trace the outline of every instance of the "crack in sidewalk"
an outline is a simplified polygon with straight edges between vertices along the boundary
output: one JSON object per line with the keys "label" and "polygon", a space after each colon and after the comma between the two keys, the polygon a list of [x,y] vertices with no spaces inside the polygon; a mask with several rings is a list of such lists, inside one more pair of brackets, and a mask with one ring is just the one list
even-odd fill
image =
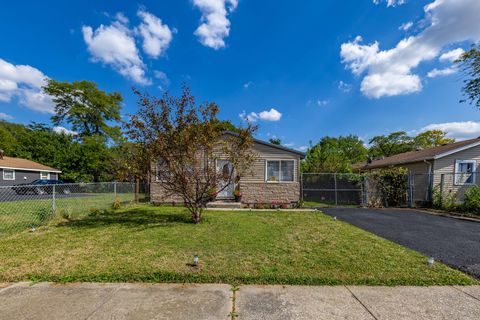
{"label": "crack in sidewalk", "polygon": [[367,307],[353,292],[348,286],[344,286],[352,295],[365,309],[375,320],[379,320],[378,319]]}

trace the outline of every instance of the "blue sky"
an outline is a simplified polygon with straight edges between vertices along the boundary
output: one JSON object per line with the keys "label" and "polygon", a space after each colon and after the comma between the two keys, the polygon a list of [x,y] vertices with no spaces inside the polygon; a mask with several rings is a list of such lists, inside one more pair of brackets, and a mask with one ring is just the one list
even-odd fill
{"label": "blue sky", "polygon": [[356,134],[364,139],[402,129],[412,133],[431,128],[441,128],[457,139],[480,136],[480,112],[467,104],[461,104],[461,75],[450,62],[464,49],[480,39],[480,23],[477,16],[480,11],[480,0],[370,0],[332,1],[214,0],[71,1],[51,0],[47,3],[35,1],[10,1],[2,5],[0,13],[0,117],[17,123],[48,122],[52,108],[49,98],[41,93],[40,88],[45,77],[63,81],[90,80],[97,82],[100,88],[107,91],[119,91],[125,98],[123,114],[135,113],[136,101],[131,91],[132,86],[155,95],[161,95],[164,89],[178,94],[181,82],[186,81],[199,101],[215,101],[221,106],[221,118],[241,123],[241,114],[259,124],[258,138],[280,137],[284,144],[301,149],[325,136]]}

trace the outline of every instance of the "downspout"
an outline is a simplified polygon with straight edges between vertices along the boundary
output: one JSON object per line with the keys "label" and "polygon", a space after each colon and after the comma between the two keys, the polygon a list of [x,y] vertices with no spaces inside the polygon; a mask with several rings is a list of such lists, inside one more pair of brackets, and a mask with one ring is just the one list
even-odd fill
{"label": "downspout", "polygon": [[423,162],[429,165],[428,176],[428,182],[427,197],[427,201],[431,201],[432,199],[433,184],[432,169],[432,162],[428,162],[425,158],[423,161]]}

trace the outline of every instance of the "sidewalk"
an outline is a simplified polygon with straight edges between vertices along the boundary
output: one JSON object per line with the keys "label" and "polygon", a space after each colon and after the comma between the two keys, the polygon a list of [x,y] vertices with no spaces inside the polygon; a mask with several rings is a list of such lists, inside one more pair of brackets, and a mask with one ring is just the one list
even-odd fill
{"label": "sidewalk", "polygon": [[480,319],[480,286],[462,287],[378,287],[356,286],[311,287],[303,286],[241,286],[239,290],[234,290],[230,285],[218,284],[104,284],[85,283],[81,284],[18,283],[0,285],[0,319],[263,319],[324,319],[328,320],[341,319],[463,319]]}

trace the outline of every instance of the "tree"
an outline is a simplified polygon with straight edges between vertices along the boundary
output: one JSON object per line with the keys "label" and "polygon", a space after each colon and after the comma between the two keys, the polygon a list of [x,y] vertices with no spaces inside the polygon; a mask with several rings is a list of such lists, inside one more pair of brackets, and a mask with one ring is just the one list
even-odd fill
{"label": "tree", "polygon": [[72,129],[77,132],[81,138],[97,135],[117,139],[119,135],[120,131],[118,126],[112,126],[107,123],[121,121],[120,112],[121,107],[120,103],[124,100],[118,92],[108,93],[98,89],[97,85],[93,82],[88,81],[60,82],[49,79],[46,86],[43,87],[44,92],[51,96],[55,105],[55,113],[52,117],[53,124],[58,126],[64,122],[69,123]]}
{"label": "tree", "polygon": [[456,62],[457,64],[461,65],[463,71],[466,78],[463,82],[464,82],[464,86],[462,89],[465,98],[459,102],[464,102],[468,101],[469,103],[474,105],[478,108],[480,108],[480,45],[476,45],[478,46],[473,46],[470,50],[462,54]]}
{"label": "tree", "polygon": [[281,145],[281,139],[277,138],[270,138],[269,141],[271,144],[280,145]]}
{"label": "tree", "polygon": [[406,132],[402,131],[394,132],[387,135],[382,135],[376,136],[369,140],[369,144],[371,145],[370,150],[370,155],[373,157],[388,157],[397,154],[405,152],[414,150],[415,148],[414,142],[412,137],[408,136]]}
{"label": "tree", "polygon": [[[238,182],[256,158],[252,150],[253,142],[252,133],[257,129],[249,124],[246,128],[239,129],[239,133],[232,135],[225,135],[223,126],[219,125],[217,117],[220,108],[214,103],[207,103],[196,106],[195,101],[188,87],[184,85],[181,97],[175,97],[166,92],[161,99],[135,91],[138,97],[139,111],[125,124],[126,132],[131,141],[137,144],[142,158],[156,161],[157,170],[157,181],[165,191],[182,197],[190,212],[194,223],[200,223],[202,210],[215,194],[223,190],[232,181]],[[225,160],[231,163],[235,170],[217,170],[217,160]]]}
{"label": "tree", "polygon": [[455,142],[455,139],[445,137],[447,133],[441,130],[429,130],[424,132],[423,132],[414,137],[413,142],[416,148],[423,148],[421,149],[433,147]]}
{"label": "tree", "polygon": [[365,160],[367,156],[367,150],[362,141],[356,135],[347,135],[349,136],[331,137],[323,137],[316,145],[312,146],[307,150],[305,159],[302,163],[302,168],[304,172],[351,172],[352,168],[352,164]]}

